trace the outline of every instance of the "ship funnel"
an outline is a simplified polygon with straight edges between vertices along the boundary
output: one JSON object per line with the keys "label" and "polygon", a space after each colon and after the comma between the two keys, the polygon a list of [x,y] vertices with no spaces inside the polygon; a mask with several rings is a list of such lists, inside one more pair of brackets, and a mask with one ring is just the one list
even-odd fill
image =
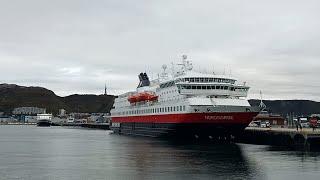
{"label": "ship funnel", "polygon": [[138,88],[141,87],[149,86],[150,85],[150,81],[148,75],[145,73],[141,73],[137,76],[139,77],[139,82],[140,80],[138,87]]}

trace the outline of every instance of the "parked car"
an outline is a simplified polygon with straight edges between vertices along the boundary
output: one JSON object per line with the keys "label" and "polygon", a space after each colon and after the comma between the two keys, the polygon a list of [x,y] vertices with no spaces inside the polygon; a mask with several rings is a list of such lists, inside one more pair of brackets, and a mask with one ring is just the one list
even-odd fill
{"label": "parked car", "polygon": [[270,122],[268,121],[263,121],[262,123],[261,121],[260,127],[263,128],[269,128],[270,126]]}
{"label": "parked car", "polygon": [[309,123],[308,118],[302,117],[300,119],[300,123],[303,128],[307,128],[310,127]]}

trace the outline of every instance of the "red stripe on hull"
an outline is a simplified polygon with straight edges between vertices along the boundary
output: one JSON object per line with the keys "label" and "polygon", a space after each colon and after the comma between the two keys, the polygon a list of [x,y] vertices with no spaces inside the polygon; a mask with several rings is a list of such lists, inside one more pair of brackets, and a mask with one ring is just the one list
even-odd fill
{"label": "red stripe on hull", "polygon": [[234,113],[198,113],[176,114],[154,115],[136,116],[114,117],[112,117],[112,122],[121,123],[134,123],[132,122],[139,123],[202,123],[225,124],[249,124],[258,113],[259,112],[236,112]]}

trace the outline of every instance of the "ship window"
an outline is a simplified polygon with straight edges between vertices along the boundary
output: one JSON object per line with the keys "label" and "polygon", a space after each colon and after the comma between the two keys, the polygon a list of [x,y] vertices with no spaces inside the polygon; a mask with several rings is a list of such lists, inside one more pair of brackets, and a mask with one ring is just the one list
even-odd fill
{"label": "ship window", "polygon": [[180,111],[182,111],[182,106],[180,106]]}
{"label": "ship window", "polygon": [[224,86],[224,90],[228,90],[228,86]]}
{"label": "ship window", "polygon": [[185,106],[183,106],[183,111],[185,111]]}
{"label": "ship window", "polygon": [[176,107],[173,107],[173,111],[176,111]]}
{"label": "ship window", "polygon": [[231,87],[230,90],[233,91],[234,91],[234,87]]}
{"label": "ship window", "polygon": [[195,79],[194,78],[190,78],[190,82],[195,82]]}
{"label": "ship window", "polygon": [[200,78],[200,82],[204,82],[204,78]]}
{"label": "ship window", "polygon": [[208,78],[204,78],[204,82],[208,82],[209,81]]}
{"label": "ship window", "polygon": [[216,86],[216,89],[220,89],[220,86]]}
{"label": "ship window", "polygon": [[201,89],[201,86],[197,86],[197,89]]}
{"label": "ship window", "polygon": [[213,78],[209,78],[209,82],[213,82]]}
{"label": "ship window", "polygon": [[206,89],[206,86],[202,86],[202,89]]}
{"label": "ship window", "polygon": [[192,86],[191,85],[192,89],[196,89],[196,86]]}
{"label": "ship window", "polygon": [[173,107],[170,107],[170,112],[174,111],[173,110]]}
{"label": "ship window", "polygon": [[211,86],[207,86],[207,89],[210,90],[211,90]]}
{"label": "ship window", "polygon": [[195,82],[199,82],[199,78],[195,78]]}
{"label": "ship window", "polygon": [[190,79],[189,78],[185,78],[185,81],[190,81]]}

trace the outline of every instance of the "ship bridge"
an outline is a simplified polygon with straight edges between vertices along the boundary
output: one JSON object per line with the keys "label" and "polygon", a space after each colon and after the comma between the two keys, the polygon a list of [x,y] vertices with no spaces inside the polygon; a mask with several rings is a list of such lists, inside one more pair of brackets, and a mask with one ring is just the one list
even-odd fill
{"label": "ship bridge", "polygon": [[240,84],[236,84],[237,80],[234,78],[228,76],[222,75],[208,74],[189,71],[184,74],[184,75],[176,77],[174,80],[165,82],[160,84],[160,88],[165,88],[173,86],[177,86],[179,94],[184,95],[202,95],[214,97],[218,96],[219,97],[223,96],[230,97],[247,97],[247,95],[249,88],[246,83]]}

